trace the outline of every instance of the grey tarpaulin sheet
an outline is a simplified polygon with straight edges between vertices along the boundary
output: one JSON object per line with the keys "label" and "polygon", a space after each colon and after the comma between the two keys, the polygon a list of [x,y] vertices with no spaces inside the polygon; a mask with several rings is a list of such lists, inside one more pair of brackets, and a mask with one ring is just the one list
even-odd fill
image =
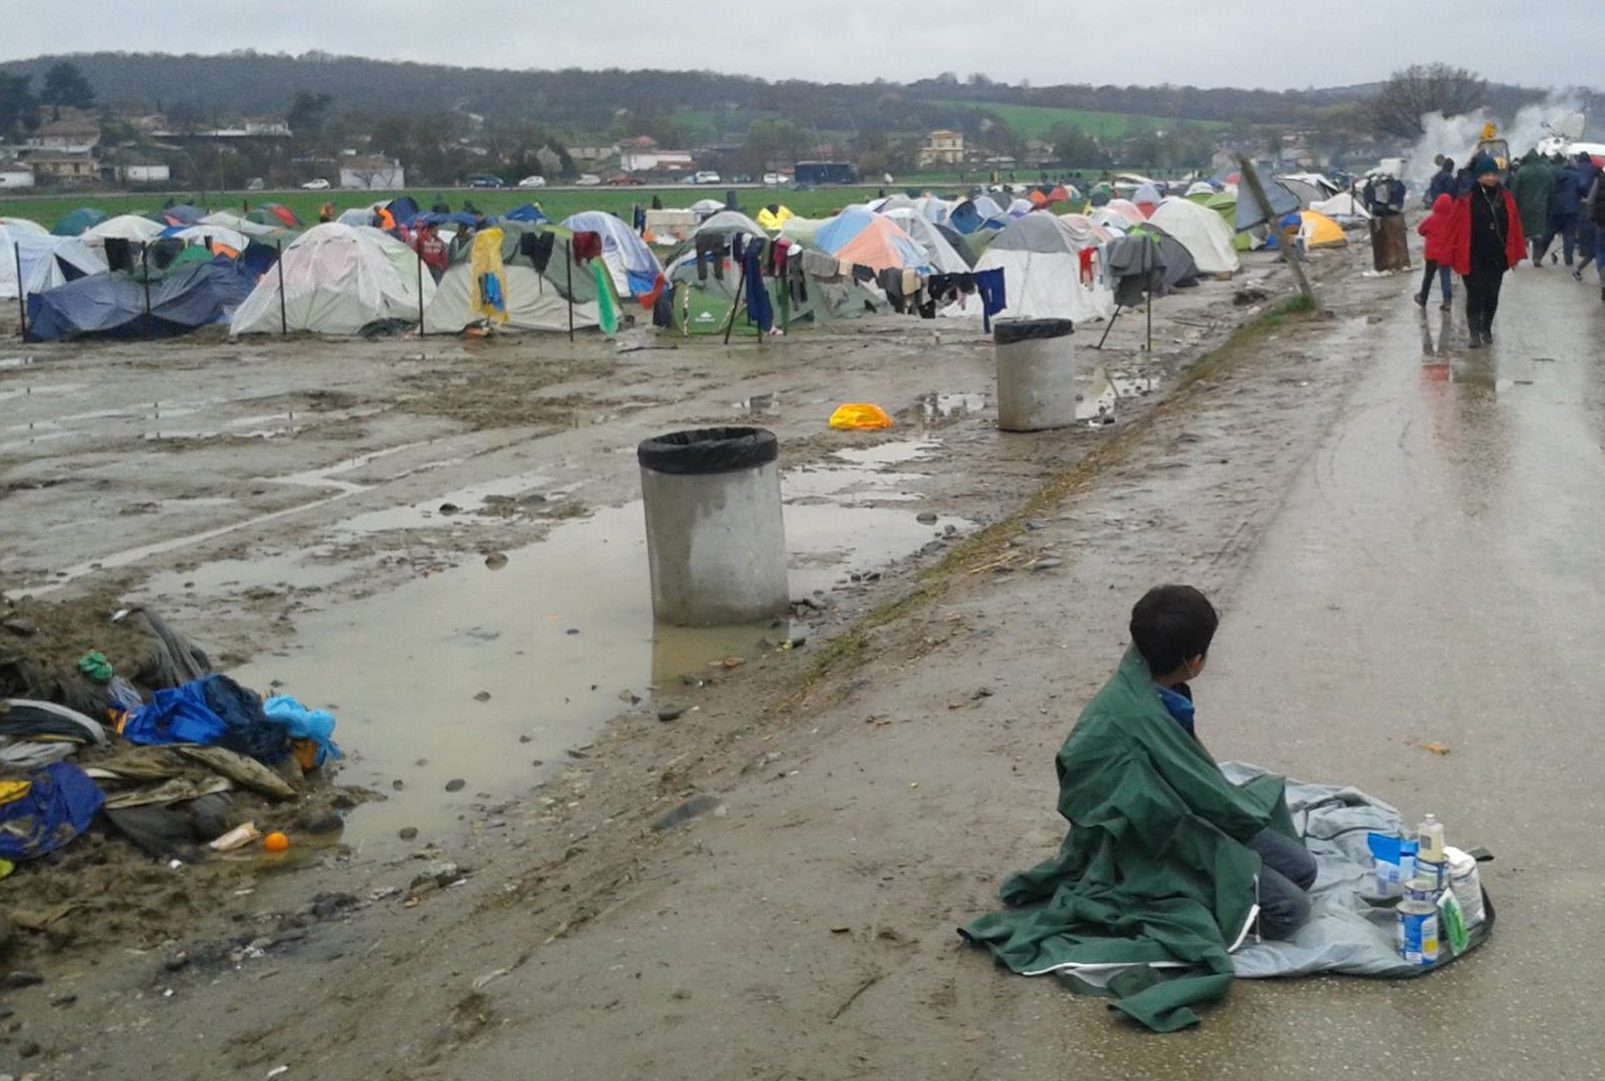
{"label": "grey tarpaulin sheet", "polygon": [[[1291,941],[1254,941],[1252,936],[1233,956],[1237,976],[1245,978],[1288,977],[1330,972],[1373,977],[1412,977],[1427,971],[1404,962],[1395,949],[1395,917],[1391,902],[1381,900],[1376,894],[1374,866],[1367,844],[1368,832],[1397,833],[1404,827],[1402,816],[1391,806],[1350,786],[1312,784],[1291,779],[1286,782],[1286,800],[1295,824],[1318,865],[1318,876],[1312,891],[1312,917]],[[1265,771],[1253,765],[1228,761],[1220,767],[1230,781],[1239,784]],[[1474,934],[1472,948],[1484,937]]]}

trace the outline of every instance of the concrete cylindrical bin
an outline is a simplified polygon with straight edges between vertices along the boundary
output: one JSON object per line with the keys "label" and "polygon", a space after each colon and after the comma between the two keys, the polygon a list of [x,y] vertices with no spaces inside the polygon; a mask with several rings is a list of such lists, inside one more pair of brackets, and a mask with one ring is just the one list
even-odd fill
{"label": "concrete cylindrical bin", "polygon": [[638,446],[654,613],[657,620],[680,626],[710,626],[755,622],[788,614],[790,602],[778,457],[778,441],[774,433],[761,428],[729,427],[676,432],[646,440]]}
{"label": "concrete cylindrical bin", "polygon": [[1007,319],[995,321],[993,329],[997,371],[997,407],[999,428],[1006,431],[1033,431],[1071,426],[1076,420],[1076,391],[1073,355],[1069,336],[1074,332],[1071,319]]}

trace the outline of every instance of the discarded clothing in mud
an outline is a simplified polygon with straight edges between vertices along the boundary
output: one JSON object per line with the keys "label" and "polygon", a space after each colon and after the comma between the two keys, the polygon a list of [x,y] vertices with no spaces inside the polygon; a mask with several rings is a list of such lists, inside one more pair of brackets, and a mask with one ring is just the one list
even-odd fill
{"label": "discarded clothing in mud", "polygon": [[[168,806],[194,800],[207,795],[228,792],[235,786],[227,777],[212,775],[199,780],[178,776],[156,784],[111,791],[106,794],[105,806],[109,811],[148,806]],[[93,777],[94,771],[85,771]]]}
{"label": "discarded clothing in mud", "polygon": [[142,745],[196,744],[202,746],[221,746],[269,763],[281,759],[288,751],[289,737],[283,725],[268,719],[258,696],[226,676],[215,674],[174,689],[157,691],[147,705],[125,716],[121,734],[130,742]]}
{"label": "discarded clothing in mud", "polygon": [[115,808],[108,804],[104,815],[112,826],[147,854],[162,860],[178,859],[188,862],[199,862],[207,856],[203,846],[228,830],[227,818],[233,802],[226,794],[211,794],[169,806],[138,806]]}
{"label": "discarded clothing in mud", "polygon": [[39,857],[70,843],[87,828],[105,801],[100,789],[76,765],[64,762],[51,765],[28,775],[30,790],[19,798],[0,805],[0,859],[18,862]]}
{"label": "discarded clothing in mud", "polygon": [[187,758],[205,765],[215,773],[241,786],[278,800],[295,798],[296,790],[284,777],[255,759],[223,747],[178,746],[174,749]]}
{"label": "discarded clothing in mud", "polygon": [[105,729],[96,721],[79,712],[54,703],[15,698],[0,701],[0,747],[7,740],[15,739],[44,738],[65,740],[80,744],[92,743],[101,744],[106,742]]}
{"label": "discarded clothing in mud", "polygon": [[120,618],[131,626],[144,631],[152,640],[150,651],[135,675],[139,681],[154,689],[177,687],[201,678],[213,671],[208,655],[182,634],[172,629],[159,614],[147,607],[138,606],[128,610]]}

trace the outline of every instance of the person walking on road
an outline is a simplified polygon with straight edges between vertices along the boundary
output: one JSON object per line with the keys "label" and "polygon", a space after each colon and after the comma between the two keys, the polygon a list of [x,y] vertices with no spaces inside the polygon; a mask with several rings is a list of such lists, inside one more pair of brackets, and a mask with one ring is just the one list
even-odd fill
{"label": "person walking on road", "polygon": [[[1601,237],[1605,237],[1605,173],[1596,172],[1594,180],[1592,184],[1581,215],[1593,228],[1595,241],[1594,258],[1601,288],[1601,301],[1605,304],[1605,260],[1599,259],[1598,242]],[[1581,267],[1574,273],[1581,280]]]}
{"label": "person walking on road", "polygon": [[[1454,210],[1454,198],[1446,192],[1438,195],[1433,205],[1431,214],[1418,225],[1418,233],[1425,238],[1424,254],[1425,270],[1420,289],[1415,298],[1416,304],[1424,309],[1429,298],[1435,274],[1439,279],[1442,297],[1441,310],[1451,309],[1452,297],[1451,239],[1450,232]],[[1450,183],[1453,184],[1453,174],[1449,173]]]}
{"label": "person walking on road", "polygon": [[1567,163],[1556,175],[1550,225],[1550,233],[1545,239],[1546,250],[1556,234],[1561,238],[1564,263],[1569,268],[1573,266],[1577,223],[1583,200],[1588,193],[1593,171],[1592,162],[1584,160]]}
{"label": "person walking on road", "polygon": [[1455,196],[1457,184],[1454,160],[1446,157],[1441,160],[1439,172],[1435,173],[1429,183],[1424,200],[1424,205],[1430,209],[1435,207],[1439,196],[1446,195]]}
{"label": "person walking on road", "polygon": [[1471,167],[1477,184],[1470,193],[1455,202],[1449,228],[1451,263],[1465,285],[1470,348],[1480,348],[1493,342],[1492,330],[1504,274],[1521,262],[1527,252],[1522,217],[1514,197],[1502,184],[1497,163],[1487,154],[1478,154]]}
{"label": "person walking on road", "polygon": [[1520,210],[1521,224],[1525,235],[1531,238],[1533,264],[1538,267],[1548,246],[1546,238],[1549,233],[1556,180],[1555,172],[1552,166],[1535,152],[1529,152],[1523,159],[1512,183],[1512,192]]}

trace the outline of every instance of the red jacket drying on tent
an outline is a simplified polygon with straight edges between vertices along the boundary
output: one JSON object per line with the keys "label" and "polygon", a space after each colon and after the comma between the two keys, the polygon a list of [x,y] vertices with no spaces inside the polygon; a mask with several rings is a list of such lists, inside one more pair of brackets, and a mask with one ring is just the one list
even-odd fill
{"label": "red jacket drying on tent", "polygon": [[[1451,264],[1458,275],[1468,277],[1471,272],[1471,198],[1477,197],[1479,189],[1474,187],[1472,192],[1455,200],[1449,228]],[[1501,186],[1499,190],[1502,196],[1508,224],[1504,240],[1508,268],[1515,268],[1526,256],[1527,241],[1521,225],[1519,209],[1511,193]]]}
{"label": "red jacket drying on tent", "polygon": [[1418,225],[1418,233],[1425,238],[1424,259],[1440,266],[1449,266],[1452,261],[1452,242],[1450,234],[1455,201],[1449,194],[1440,194],[1433,204],[1431,214]]}

